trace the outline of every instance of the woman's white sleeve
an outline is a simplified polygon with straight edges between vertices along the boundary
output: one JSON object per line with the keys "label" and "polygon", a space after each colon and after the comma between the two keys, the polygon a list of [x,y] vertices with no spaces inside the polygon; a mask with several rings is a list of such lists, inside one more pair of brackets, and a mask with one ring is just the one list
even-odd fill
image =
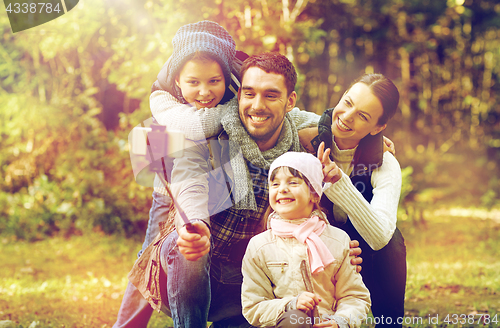
{"label": "woman's white sleeve", "polygon": [[184,104],[180,102],[173,96],[169,92],[161,90],[156,90],[150,96],[150,106],[152,114],[159,124],[164,125],[169,129],[174,130],[180,130],[185,133],[186,138],[193,140],[201,140],[218,134],[222,130],[221,119],[224,111],[231,102],[236,101],[236,97],[224,105],[219,105],[214,108],[205,108],[199,109],[188,104]]}
{"label": "woman's white sleeve", "polygon": [[383,164],[372,172],[371,181],[373,188],[373,197],[371,202],[367,202],[363,196],[353,184],[347,175],[343,172],[341,179],[334,184],[326,183],[324,193],[333,203],[339,205],[342,210],[347,213],[353,225],[360,234],[373,250],[378,250],[384,247],[391,239],[396,227],[397,217],[397,212],[402,184],[401,170],[398,162],[394,156],[386,151],[383,156]]}

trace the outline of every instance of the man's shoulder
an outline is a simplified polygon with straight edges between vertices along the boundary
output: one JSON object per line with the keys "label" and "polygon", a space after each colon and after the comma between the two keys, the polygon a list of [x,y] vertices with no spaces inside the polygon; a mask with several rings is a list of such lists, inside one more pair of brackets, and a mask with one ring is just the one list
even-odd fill
{"label": "man's shoulder", "polygon": [[321,116],[315,113],[307,111],[308,110],[302,110],[298,107],[294,107],[294,108],[286,114],[293,120],[295,124],[299,124],[304,123],[308,124],[312,126],[316,126]]}

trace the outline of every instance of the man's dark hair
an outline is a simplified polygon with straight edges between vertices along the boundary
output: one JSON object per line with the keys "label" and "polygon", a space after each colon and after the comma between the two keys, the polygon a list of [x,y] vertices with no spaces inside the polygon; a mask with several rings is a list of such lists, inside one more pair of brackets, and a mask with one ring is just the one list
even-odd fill
{"label": "man's dark hair", "polygon": [[294,91],[297,80],[297,74],[294,66],[285,56],[280,54],[276,52],[266,52],[258,55],[254,55],[249,57],[244,61],[242,66],[240,70],[240,76],[242,81],[245,73],[250,67],[257,67],[261,69],[267,73],[273,73],[281,75],[285,78],[285,83],[287,90],[287,96],[291,94]]}

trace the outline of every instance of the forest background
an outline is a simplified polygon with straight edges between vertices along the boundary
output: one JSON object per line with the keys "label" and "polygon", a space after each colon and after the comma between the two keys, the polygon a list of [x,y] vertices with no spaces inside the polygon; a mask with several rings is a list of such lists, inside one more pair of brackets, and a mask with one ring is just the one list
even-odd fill
{"label": "forest background", "polygon": [[[500,234],[500,7],[496,0],[264,0],[255,1],[233,0],[119,0],[82,0],[73,10],[49,23],[13,34],[6,14],[0,14],[0,234],[2,251],[16,252],[13,244],[28,247],[60,238],[70,243],[74,236],[99,236],[128,244],[132,239],[135,246],[128,254],[124,276],[145,233],[152,189],[135,182],[129,158],[128,136],[133,127],[150,117],[149,98],[150,88],[158,72],[171,53],[171,41],[179,26],[205,19],[216,21],[227,29],[237,42],[237,48],[251,54],[267,51],[279,51],[292,59],[299,73],[298,107],[317,113],[335,105],[352,80],[365,72],[380,72],[391,78],[401,91],[400,109],[384,133],[394,141],[404,177],[399,219],[407,234],[409,245],[426,243],[416,235],[430,230],[445,239],[453,238],[452,227],[462,226],[462,237],[477,228],[482,234],[468,240],[473,244],[483,240],[481,252],[492,256],[478,266],[499,268],[494,248]],[[22,261],[12,265],[11,272],[34,276],[32,266]],[[483,286],[490,293],[500,292],[498,277]],[[19,295],[15,288],[4,282],[4,295]],[[469,247],[446,240],[440,242],[443,247]],[[0,320],[17,316],[0,308]],[[418,286],[419,291],[433,286],[425,281]],[[438,229],[432,223],[443,223]]]}

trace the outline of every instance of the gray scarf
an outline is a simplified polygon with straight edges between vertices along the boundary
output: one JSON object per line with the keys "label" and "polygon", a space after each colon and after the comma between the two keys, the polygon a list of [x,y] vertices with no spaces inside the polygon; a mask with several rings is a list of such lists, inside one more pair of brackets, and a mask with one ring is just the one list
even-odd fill
{"label": "gray scarf", "polygon": [[230,106],[221,120],[222,125],[229,137],[230,145],[230,150],[231,166],[234,173],[234,183],[235,185],[233,197],[235,201],[234,209],[246,209],[256,211],[258,210],[253,189],[253,183],[245,160],[257,167],[268,170],[272,162],[279,156],[288,151],[300,152],[301,148],[296,127],[294,123],[288,114],[285,115],[284,123],[276,146],[266,151],[261,152],[257,144],[249,135],[241,122],[237,106]]}

